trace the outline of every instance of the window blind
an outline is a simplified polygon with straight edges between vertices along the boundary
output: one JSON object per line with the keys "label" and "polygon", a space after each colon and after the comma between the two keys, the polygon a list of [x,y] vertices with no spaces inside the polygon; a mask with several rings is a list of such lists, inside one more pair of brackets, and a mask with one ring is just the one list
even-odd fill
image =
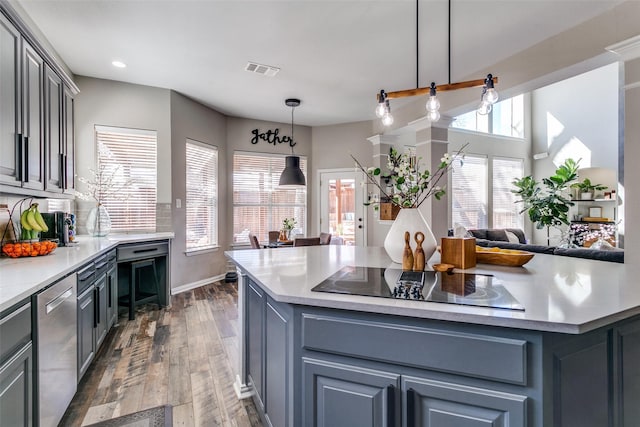
{"label": "window blind", "polygon": [[187,139],[186,146],[186,251],[200,250],[218,246],[218,151],[216,147]]}
{"label": "window blind", "polygon": [[103,176],[103,182],[101,194],[102,203],[108,212],[112,223],[112,231],[126,232],[131,231],[156,231],[157,176],[157,135],[155,131],[150,131],[96,126],[95,131],[98,156],[98,170]]}
{"label": "window blind", "polygon": [[[294,218],[297,223],[292,233],[306,235],[306,186],[294,189],[283,189],[278,186],[280,176],[285,166],[285,156],[256,153],[235,152],[233,162],[233,244],[240,244],[249,243],[248,234],[252,233],[262,242],[268,241],[268,231],[281,230],[284,218]],[[307,176],[307,163],[306,158],[300,157],[300,167],[304,175]]]}
{"label": "window blind", "polygon": [[463,166],[454,169],[452,175],[452,226],[461,225],[469,229],[483,228],[487,228],[487,204],[488,162],[486,157],[470,155],[466,154],[464,161]]}
{"label": "window blind", "polygon": [[493,228],[523,228],[523,215],[518,213],[522,208],[522,204],[516,204],[517,196],[510,191],[515,188],[512,183],[516,179],[522,178],[524,173],[523,161],[520,159],[498,158],[494,158],[492,170],[493,193],[492,197],[493,207]]}

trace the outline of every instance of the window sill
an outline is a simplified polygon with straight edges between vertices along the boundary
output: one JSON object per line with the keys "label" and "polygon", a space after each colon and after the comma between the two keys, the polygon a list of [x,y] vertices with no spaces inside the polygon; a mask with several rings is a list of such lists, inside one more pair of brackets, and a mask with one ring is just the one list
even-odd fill
{"label": "window sill", "polygon": [[196,256],[209,253],[216,252],[221,248],[218,246],[213,246],[211,247],[201,248],[184,251],[184,254],[189,257],[190,256]]}

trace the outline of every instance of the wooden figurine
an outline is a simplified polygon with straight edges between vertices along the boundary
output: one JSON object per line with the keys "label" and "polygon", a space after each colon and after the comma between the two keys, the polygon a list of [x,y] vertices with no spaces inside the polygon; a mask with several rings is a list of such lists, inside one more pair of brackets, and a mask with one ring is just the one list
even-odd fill
{"label": "wooden figurine", "polygon": [[410,246],[410,240],[411,236],[409,231],[405,231],[405,245],[403,253],[402,264],[402,270],[407,271],[412,271],[414,263],[414,259],[412,250]]}
{"label": "wooden figurine", "polygon": [[425,237],[421,231],[416,232],[414,237],[417,244],[415,251],[413,269],[415,271],[423,271],[425,267],[425,254],[422,245],[424,241]]}

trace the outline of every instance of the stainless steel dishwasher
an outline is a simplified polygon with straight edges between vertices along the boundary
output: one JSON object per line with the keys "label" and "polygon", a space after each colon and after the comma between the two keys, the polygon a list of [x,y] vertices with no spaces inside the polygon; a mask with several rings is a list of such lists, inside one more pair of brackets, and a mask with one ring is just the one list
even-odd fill
{"label": "stainless steel dishwasher", "polygon": [[37,353],[38,415],[40,427],[57,426],[77,390],[77,292],[76,275],[74,272],[37,295]]}

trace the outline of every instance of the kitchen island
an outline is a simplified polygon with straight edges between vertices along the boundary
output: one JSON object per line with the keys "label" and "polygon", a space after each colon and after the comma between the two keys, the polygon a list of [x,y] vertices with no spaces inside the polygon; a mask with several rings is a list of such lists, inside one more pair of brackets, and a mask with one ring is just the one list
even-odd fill
{"label": "kitchen island", "polygon": [[524,311],[318,292],[311,289],[346,266],[377,267],[381,269],[397,269],[381,248],[321,246],[317,247],[226,252],[242,273],[239,305],[244,332],[241,349],[240,390],[250,391],[270,426],[404,425],[447,426],[633,426],[640,417],[640,370],[636,364],[640,356],[640,270],[638,266],[537,254],[525,267],[505,267],[479,264],[466,272],[492,275],[524,307]]}

